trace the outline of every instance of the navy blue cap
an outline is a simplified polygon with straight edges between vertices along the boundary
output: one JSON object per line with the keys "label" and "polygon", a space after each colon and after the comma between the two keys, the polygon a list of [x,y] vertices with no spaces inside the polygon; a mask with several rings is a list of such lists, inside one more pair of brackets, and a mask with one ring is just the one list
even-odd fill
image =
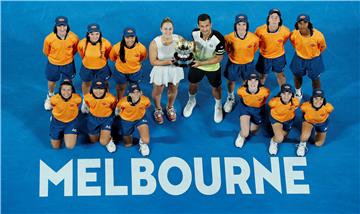
{"label": "navy blue cap", "polygon": [[320,97],[324,98],[325,94],[324,96],[324,91],[320,89],[314,89],[313,92],[312,96],[315,97]]}
{"label": "navy blue cap", "polygon": [[298,15],[297,20],[297,22],[302,21],[310,22],[310,16],[306,14],[302,13],[303,14]]}
{"label": "navy blue cap", "polygon": [[247,23],[248,22],[248,18],[247,15],[243,14],[239,14],[235,16],[235,24],[239,23],[240,22],[246,22]]}
{"label": "navy blue cap", "polygon": [[130,27],[126,27],[123,32],[124,37],[136,37],[136,30],[134,28]]}
{"label": "navy blue cap", "polygon": [[269,10],[268,14],[269,16],[274,13],[277,13],[280,17],[281,15],[281,13],[279,9],[278,8],[274,8],[270,10]]}
{"label": "navy blue cap", "polygon": [[55,22],[56,26],[64,25],[67,26],[68,24],[68,18],[64,16],[59,16],[55,18]]}
{"label": "navy blue cap", "polygon": [[140,86],[136,83],[131,83],[129,86],[128,90],[130,94],[131,93],[134,92],[136,90],[141,91]]}
{"label": "navy blue cap", "polygon": [[293,93],[293,90],[291,85],[289,84],[283,84],[281,87],[281,93],[283,93],[288,92]]}
{"label": "navy blue cap", "polygon": [[104,81],[100,80],[94,80],[92,83],[92,89],[106,89],[106,85]]}
{"label": "navy blue cap", "polygon": [[101,32],[100,27],[98,24],[94,23],[93,24],[89,24],[87,27],[87,31],[88,33],[97,32]]}
{"label": "navy blue cap", "polygon": [[252,72],[254,73],[250,73],[246,78],[246,80],[256,79],[259,80],[259,74],[256,72]]}

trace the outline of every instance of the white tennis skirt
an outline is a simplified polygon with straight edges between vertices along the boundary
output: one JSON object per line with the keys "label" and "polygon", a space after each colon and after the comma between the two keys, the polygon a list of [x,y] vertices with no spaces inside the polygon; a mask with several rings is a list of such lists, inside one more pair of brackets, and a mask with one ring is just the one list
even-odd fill
{"label": "white tennis skirt", "polygon": [[183,68],[172,65],[168,65],[170,66],[154,66],[151,71],[150,76],[150,84],[154,83],[156,85],[164,85],[167,87],[169,82],[175,85],[179,83],[181,81],[180,80],[184,79],[184,73]]}

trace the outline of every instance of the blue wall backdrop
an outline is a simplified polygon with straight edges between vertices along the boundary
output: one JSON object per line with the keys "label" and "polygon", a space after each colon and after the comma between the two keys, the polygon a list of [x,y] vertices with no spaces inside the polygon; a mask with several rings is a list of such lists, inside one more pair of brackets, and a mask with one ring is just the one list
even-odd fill
{"label": "blue wall backdrop", "polygon": [[[1,110],[1,212],[6,213],[126,213],[130,212],[167,213],[287,213],[291,212],[330,213],[359,213],[359,85],[360,9],[359,2],[185,2],[1,2],[1,97],[2,101]],[[295,157],[295,144],[298,140],[301,126],[301,114],[297,111],[297,119],[287,141],[280,146],[279,157],[282,188],[282,194],[265,181],[265,194],[256,194],[253,167],[254,158],[271,170],[270,158],[266,149],[272,134],[266,123],[259,133],[248,140],[243,149],[236,149],[233,144],[239,130],[238,110],[225,115],[224,121],[218,125],[213,122],[213,99],[210,95],[211,90],[206,80],[201,83],[197,107],[190,118],[186,119],[180,115],[176,123],[165,122],[161,127],[150,120],[151,138],[151,154],[149,158],[154,165],[154,176],[157,180],[159,167],[168,157],[179,157],[187,162],[192,172],[192,184],[185,193],[178,196],[169,195],[160,187],[159,181],[153,194],[141,196],[131,195],[131,158],[141,160],[137,147],[125,148],[120,142],[116,153],[110,154],[98,144],[90,145],[82,132],[74,150],[63,149],[56,151],[51,148],[48,135],[50,113],[43,110],[43,103],[47,90],[44,71],[47,58],[41,53],[44,37],[52,31],[55,17],[59,15],[68,16],[72,31],[84,38],[88,23],[96,22],[100,24],[105,38],[115,44],[121,39],[122,29],[129,25],[136,28],[140,41],[148,47],[152,39],[160,33],[159,29],[161,20],[168,16],[173,19],[176,33],[190,39],[191,30],[196,26],[197,15],[208,12],[213,18],[213,27],[225,35],[233,30],[233,17],[240,12],[248,14],[251,31],[265,23],[268,10],[274,7],[280,8],[285,25],[292,30],[298,13],[305,12],[309,14],[315,27],[325,35],[328,47],[323,56],[327,71],[321,76],[322,84],[327,96],[327,100],[335,106],[326,143],[321,149],[310,144],[306,160],[307,165],[295,168],[304,172],[304,180],[297,181],[297,184],[309,184],[311,194],[287,194],[285,182],[284,157]],[[48,197],[39,197],[40,160],[56,171],[73,159],[73,197],[64,197],[64,181],[57,186],[49,182]],[[224,164],[224,157],[243,158],[250,166],[251,171],[248,183],[252,194],[243,194],[238,186],[233,194],[227,194]],[[221,174],[221,188],[216,194],[207,196],[197,190],[194,180],[194,157],[202,157],[205,183],[209,185],[212,181],[211,172],[211,157],[219,157]],[[96,174],[96,182],[88,182],[88,186],[101,186],[101,196],[77,196],[77,159],[100,159],[100,167],[87,170]],[[114,159],[114,181],[116,185],[128,185],[129,196],[105,196],[105,158]],[[175,106],[180,113],[187,100],[188,80],[181,82]],[[169,180],[175,185],[183,179],[180,170],[173,167],[168,174]],[[274,96],[278,91],[277,83],[272,73],[267,83]],[[151,96],[151,86],[148,75],[141,84],[146,95]],[[311,81],[305,77],[304,82],[305,99],[309,98],[311,91]],[[286,46],[286,56],[289,63],[294,52],[289,42]],[[292,75],[288,67],[284,70],[288,80],[292,85]],[[80,91],[81,78],[77,75],[75,81],[76,89]],[[144,67],[146,72],[150,74],[151,67],[146,60]],[[76,55],[76,66],[80,69],[80,58]],[[224,103],[227,90],[223,90]],[[152,114],[153,106],[147,115]],[[112,92],[115,85],[111,82]]]}

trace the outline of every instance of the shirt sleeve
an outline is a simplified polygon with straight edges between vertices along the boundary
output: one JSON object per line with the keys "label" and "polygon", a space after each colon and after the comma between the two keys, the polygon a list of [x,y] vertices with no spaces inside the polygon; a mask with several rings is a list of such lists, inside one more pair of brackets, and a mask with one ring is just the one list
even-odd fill
{"label": "shirt sleeve", "polygon": [[44,55],[48,56],[50,52],[50,43],[48,37],[46,37],[44,41],[43,47],[43,51]]}
{"label": "shirt sleeve", "polygon": [[115,45],[111,48],[109,55],[109,58],[110,60],[115,62],[117,60],[118,56],[118,52],[117,47],[121,46],[120,45],[120,43],[119,43]]}
{"label": "shirt sleeve", "polygon": [[321,53],[325,50],[327,46],[326,47],[326,42],[324,37],[322,33],[319,32],[319,36],[318,47]]}
{"label": "shirt sleeve", "polygon": [[217,37],[220,41],[217,45],[215,49],[215,54],[218,55],[223,55],[225,52],[225,40],[223,36],[219,33],[216,34]]}

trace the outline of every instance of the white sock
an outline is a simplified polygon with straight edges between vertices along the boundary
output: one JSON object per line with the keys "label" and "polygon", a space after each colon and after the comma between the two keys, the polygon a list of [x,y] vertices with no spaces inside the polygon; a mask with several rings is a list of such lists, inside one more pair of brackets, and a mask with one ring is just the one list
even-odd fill
{"label": "white sock", "polygon": [[298,88],[295,88],[296,94],[301,95],[302,93],[302,92],[301,88],[297,89]]}
{"label": "white sock", "polygon": [[49,90],[48,95],[50,97],[54,96],[54,92],[50,92]]}
{"label": "white sock", "polygon": [[300,141],[300,144],[306,146],[306,143],[308,142],[304,142]]}
{"label": "white sock", "polygon": [[196,95],[197,94],[193,94],[193,95],[189,93],[189,100],[194,101],[195,101]]}
{"label": "white sock", "polygon": [[142,140],[140,138],[139,143],[140,144],[144,144]]}
{"label": "white sock", "polygon": [[232,99],[234,98],[234,91],[230,92],[228,92],[228,97]]}
{"label": "white sock", "polygon": [[216,99],[215,97],[215,106],[221,106],[222,105],[221,100],[222,99]]}

